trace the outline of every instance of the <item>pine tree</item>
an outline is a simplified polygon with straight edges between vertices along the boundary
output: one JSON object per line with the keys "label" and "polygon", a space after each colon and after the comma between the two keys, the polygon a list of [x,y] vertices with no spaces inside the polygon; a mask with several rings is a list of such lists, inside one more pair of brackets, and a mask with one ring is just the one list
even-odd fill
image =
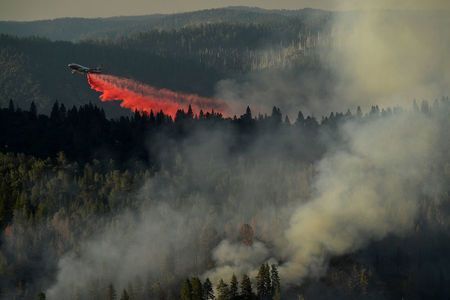
{"label": "pine tree", "polygon": [[303,126],[305,121],[304,115],[303,115],[302,111],[299,111],[298,114],[296,122],[296,125]]}
{"label": "pine tree", "polygon": [[258,299],[264,299],[265,293],[265,281],[264,283],[265,275],[264,277],[265,270],[265,266],[264,264],[260,266],[256,279],[256,287],[257,295]]}
{"label": "pine tree", "polygon": [[130,300],[129,294],[128,293],[126,289],[124,289],[122,293],[122,295],[120,299],[121,300]]}
{"label": "pine tree", "polygon": [[55,102],[52,107],[51,113],[50,114],[50,118],[55,121],[59,120],[59,116],[60,114],[59,109],[59,105],[58,101],[55,101]]}
{"label": "pine tree", "polygon": [[187,117],[188,119],[192,119],[194,115],[193,112],[191,105],[190,104],[188,108]]}
{"label": "pine tree", "polygon": [[247,106],[246,112],[241,118],[245,121],[250,122],[252,119],[252,114],[251,110],[249,106]]}
{"label": "pine tree", "polygon": [[211,281],[207,278],[204,283],[203,287],[204,297],[205,300],[210,300],[215,299],[213,288]]}
{"label": "pine tree", "polygon": [[129,296],[129,298],[134,300],[136,297],[136,295],[134,287],[132,283],[130,282],[128,283],[127,292]]}
{"label": "pine tree", "polygon": [[264,287],[265,285],[264,291],[265,289],[264,294],[266,299],[270,299],[272,295],[272,286],[271,281],[270,268],[268,264],[264,264]]}
{"label": "pine tree", "polygon": [[15,109],[14,103],[12,99],[10,99],[8,107],[8,111],[12,113],[13,111],[14,113]]}
{"label": "pine tree", "polygon": [[228,300],[230,299],[229,294],[230,294],[229,289],[227,284],[221,279],[217,287],[218,294],[217,299],[220,300]]}
{"label": "pine tree", "polygon": [[230,298],[231,300],[235,300],[238,299],[238,282],[236,277],[235,274],[233,274],[231,279],[230,286]]}
{"label": "pine tree", "polygon": [[180,300],[192,300],[192,287],[190,282],[189,279],[186,279],[183,283],[180,293]]}
{"label": "pine tree", "polygon": [[271,276],[272,290],[272,294],[273,300],[280,300],[281,298],[281,286],[279,274],[277,269],[276,265],[273,264],[271,267]]}
{"label": "pine tree", "polygon": [[271,286],[270,269],[268,265],[269,264],[262,264],[260,267],[257,277],[257,284],[256,282],[257,293],[258,299],[269,299],[271,296],[272,287]]}
{"label": "pine tree", "polygon": [[240,298],[243,300],[252,300],[254,295],[253,294],[250,278],[246,275],[243,275],[243,277],[241,283],[241,291]]}
{"label": "pine tree", "polygon": [[362,118],[362,111],[360,106],[358,106],[357,109],[356,115],[358,118]]}
{"label": "pine tree", "polygon": [[117,297],[116,292],[114,288],[113,284],[109,284],[108,288],[107,289],[107,299],[110,300],[116,300]]}
{"label": "pine tree", "polygon": [[279,124],[282,122],[282,114],[280,109],[274,106],[272,112],[271,118],[274,124],[278,125]]}
{"label": "pine tree", "polygon": [[37,116],[37,109],[35,104],[33,100],[30,105],[29,113],[32,119],[35,119]]}
{"label": "pine tree", "polygon": [[203,298],[203,289],[202,284],[199,278],[195,277],[191,279],[191,290],[192,288],[191,295],[191,299],[194,300],[202,300]]}
{"label": "pine tree", "polygon": [[284,123],[287,125],[291,125],[291,122],[287,114],[285,117]]}

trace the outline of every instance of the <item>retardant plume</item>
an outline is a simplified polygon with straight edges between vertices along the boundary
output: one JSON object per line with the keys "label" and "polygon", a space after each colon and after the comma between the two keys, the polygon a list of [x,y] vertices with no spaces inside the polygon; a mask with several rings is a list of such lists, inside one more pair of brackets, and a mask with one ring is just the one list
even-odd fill
{"label": "retardant plume", "polygon": [[184,108],[190,105],[195,112],[199,112],[200,110],[209,111],[213,110],[221,113],[225,116],[229,114],[229,107],[224,101],[203,97],[197,95],[177,92],[166,89],[160,89],[132,80],[111,75],[99,74],[87,74],[89,84],[92,89],[101,93],[100,99],[104,102],[118,100],[122,101],[120,105],[125,108],[135,111],[140,111],[150,113],[151,111],[156,112],[162,111],[170,116],[175,117],[177,110]]}

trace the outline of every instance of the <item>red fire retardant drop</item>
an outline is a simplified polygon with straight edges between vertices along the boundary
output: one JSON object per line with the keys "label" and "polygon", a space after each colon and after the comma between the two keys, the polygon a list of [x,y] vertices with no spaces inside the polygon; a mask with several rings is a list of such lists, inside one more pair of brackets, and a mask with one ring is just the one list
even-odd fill
{"label": "red fire retardant drop", "polygon": [[204,112],[213,110],[228,116],[229,109],[228,105],[223,101],[216,99],[207,98],[192,94],[179,93],[166,89],[159,89],[133,80],[105,74],[91,74],[87,75],[89,85],[92,89],[101,93],[100,98],[102,102],[118,100],[122,101],[120,105],[133,111],[141,111],[149,113],[152,109],[155,113],[161,111],[174,118],[178,109],[186,109],[190,104],[194,112],[198,112],[202,109]]}

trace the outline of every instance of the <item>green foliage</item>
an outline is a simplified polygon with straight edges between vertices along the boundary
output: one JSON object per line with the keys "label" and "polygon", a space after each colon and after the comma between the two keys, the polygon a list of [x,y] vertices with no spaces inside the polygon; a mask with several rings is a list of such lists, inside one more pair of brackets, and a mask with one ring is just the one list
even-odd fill
{"label": "green foliage", "polygon": [[218,284],[217,287],[217,291],[218,295],[217,296],[217,300],[230,300],[230,291],[228,285],[221,279]]}
{"label": "green foliage", "polygon": [[248,275],[244,274],[241,281],[241,294],[240,296],[242,300],[251,300],[254,298],[254,294],[252,288],[250,278],[249,279]]}
{"label": "green foliage", "polygon": [[114,284],[109,284],[107,290],[107,300],[116,300],[117,298],[116,290],[115,289],[113,285]]}
{"label": "green foliage", "polygon": [[271,286],[272,290],[271,293],[273,297],[273,300],[280,300],[281,298],[281,284],[279,275],[276,264],[275,266],[273,263],[271,266]]}
{"label": "green foliage", "polygon": [[46,296],[44,292],[40,292],[38,295],[37,299],[40,300],[45,300],[46,298]]}
{"label": "green foliage", "polygon": [[0,22],[0,32],[22,36],[41,36],[53,40],[59,40],[76,41],[90,39],[112,39],[150,30],[163,30],[180,29],[197,26],[201,24],[220,24],[224,23],[233,24],[284,24],[284,27],[289,27],[288,23],[302,23],[312,28],[323,23],[333,14],[325,11],[308,9],[292,11],[278,10],[267,10],[256,8],[238,7],[223,8],[168,15],[151,15],[88,19],[80,18],[65,18],[27,22],[12,22],[4,21]]}
{"label": "green foliage", "polygon": [[124,289],[121,296],[120,300],[130,300],[130,297],[126,289]]}
{"label": "green foliage", "polygon": [[193,300],[203,300],[203,295],[204,295],[202,283],[198,277],[195,277],[191,279],[191,285],[192,289],[191,298]]}
{"label": "green foliage", "polygon": [[230,299],[233,300],[237,300],[239,295],[238,287],[238,283],[237,278],[233,273],[233,275],[230,282]]}
{"label": "green foliage", "polygon": [[186,279],[183,283],[180,293],[180,300],[193,300],[192,296],[193,292],[192,294],[193,291],[191,283],[189,279]]}
{"label": "green foliage", "polygon": [[[26,110],[31,106],[31,101],[35,101],[38,110],[49,113],[54,100],[59,99],[67,108],[77,105],[87,104],[98,98],[98,94],[90,90],[85,77],[73,75],[67,68],[67,64],[73,62],[73,57],[77,57],[79,63],[91,66],[103,65],[107,66],[108,72],[115,74],[125,74],[130,77],[155,86],[207,95],[213,95],[215,83],[223,78],[220,72],[201,63],[185,57],[163,57],[159,55],[133,49],[123,49],[111,44],[87,42],[75,44],[67,42],[52,42],[48,40],[36,38],[28,38],[20,39],[0,34],[0,66],[2,70],[0,74],[0,106],[7,106],[9,99],[13,99],[18,107]],[[122,110],[113,105],[105,105],[112,115],[129,114],[127,110]]]}
{"label": "green foliage", "polygon": [[210,300],[215,299],[214,290],[213,291],[213,286],[209,278],[206,278],[206,279],[203,285],[204,299],[206,300]]}

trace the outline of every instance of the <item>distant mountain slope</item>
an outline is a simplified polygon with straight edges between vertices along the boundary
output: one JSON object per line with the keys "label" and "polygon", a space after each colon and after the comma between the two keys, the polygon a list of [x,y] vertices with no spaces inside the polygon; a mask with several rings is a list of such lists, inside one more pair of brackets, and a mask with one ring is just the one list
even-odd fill
{"label": "distant mountain slope", "polygon": [[88,43],[54,42],[40,38],[31,38],[21,39],[8,36],[0,35],[0,106],[6,106],[11,98],[21,107],[28,108],[31,101],[35,101],[39,109],[46,112],[50,109],[54,101],[57,100],[69,106],[98,101],[98,95],[90,90],[84,76],[72,75],[66,65],[71,62],[76,62],[92,66],[103,64],[107,72],[118,75],[133,78],[160,87],[209,95],[213,94],[213,89],[216,82],[222,78],[218,71],[204,66],[192,60],[171,58],[132,50],[125,50],[112,46]]}
{"label": "distant mountain slope", "polygon": [[15,37],[0,34],[0,106],[5,106],[12,98],[20,107],[27,108],[33,100],[41,111],[48,112],[56,99],[67,106],[98,102],[98,95],[90,90],[84,77],[70,74],[66,64],[74,62],[89,66],[103,65],[106,72],[135,79],[156,86],[208,96],[213,96],[220,80],[242,78],[251,73],[289,69],[298,74],[311,67],[316,71],[317,63],[316,48],[326,41],[322,34],[330,23],[331,13],[317,10],[284,11],[280,10],[271,11],[253,8],[232,7],[224,9],[219,9],[172,15],[161,15],[99,19],[61,19],[50,21],[22,22],[0,22],[0,31],[21,36],[35,35],[31,37]]}
{"label": "distant mountain slope", "polygon": [[154,15],[89,19],[79,18],[64,18],[52,20],[46,20],[26,22],[22,22],[4,21],[0,22],[0,33],[19,36],[20,37],[35,36],[39,36],[54,40],[77,41],[85,39],[104,38],[113,38],[139,32],[144,32],[153,29],[177,29],[182,27],[202,24],[221,23],[259,24],[279,22],[293,18],[300,18],[312,25],[316,22],[320,24],[325,18],[329,18],[332,13],[324,11],[310,9],[296,10],[292,11],[286,10],[266,10],[257,8],[239,7],[227,7],[229,8],[214,9],[169,15]]}

